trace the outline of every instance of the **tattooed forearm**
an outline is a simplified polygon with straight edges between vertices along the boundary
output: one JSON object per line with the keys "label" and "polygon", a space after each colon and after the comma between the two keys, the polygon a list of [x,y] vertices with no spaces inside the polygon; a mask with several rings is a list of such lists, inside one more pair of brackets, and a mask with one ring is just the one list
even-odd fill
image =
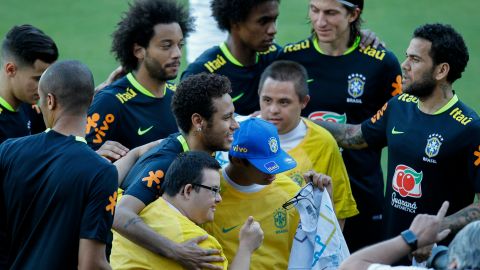
{"label": "tattooed forearm", "polygon": [[442,225],[442,229],[447,229],[447,228],[451,229],[453,235],[456,233],[469,223],[473,221],[480,220],[480,203],[477,202],[449,216],[444,218]]}
{"label": "tattooed forearm", "polygon": [[124,226],[124,229],[126,229],[131,225],[135,224],[139,222],[142,222],[142,219],[139,217],[135,217],[130,219],[124,224],[123,228]]}
{"label": "tattooed forearm", "polygon": [[315,123],[323,127],[329,131],[333,136],[341,147],[352,149],[361,149],[367,147],[367,144],[363,136],[360,125],[345,124],[341,124],[327,121],[315,121]]}

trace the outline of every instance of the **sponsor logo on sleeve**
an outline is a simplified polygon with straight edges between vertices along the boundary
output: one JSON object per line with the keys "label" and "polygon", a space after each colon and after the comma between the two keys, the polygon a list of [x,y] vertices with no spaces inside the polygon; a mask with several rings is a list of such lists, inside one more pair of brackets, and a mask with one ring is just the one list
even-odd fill
{"label": "sponsor logo on sleeve", "polygon": [[103,125],[99,126],[99,122],[101,118],[100,114],[96,113],[91,114],[93,115],[87,117],[87,122],[86,129],[85,133],[88,134],[93,130],[95,133],[94,140],[93,138],[93,143],[102,143],[104,138],[106,137],[106,133],[109,129],[110,125],[108,124],[112,124],[115,120],[115,116],[112,114],[107,114],[104,119],[101,123]]}
{"label": "sponsor logo on sleeve", "polygon": [[394,90],[391,93],[392,96],[396,96],[397,95],[402,94],[402,79],[401,75],[397,75],[395,80],[396,81],[392,83],[392,86]]}
{"label": "sponsor logo on sleeve", "polygon": [[111,212],[112,217],[114,214],[116,204],[117,200],[117,191],[115,191],[112,196],[109,196],[109,203],[106,207],[105,209],[107,212]]}
{"label": "sponsor logo on sleeve", "polygon": [[478,151],[474,151],[474,155],[476,158],[475,162],[474,160],[474,165],[477,166],[479,166],[480,164],[480,146],[479,144]]}
{"label": "sponsor logo on sleeve", "polygon": [[369,46],[364,49],[359,49],[360,52],[364,54],[382,61],[385,56],[386,52],[384,49],[379,50],[372,48],[374,47]]}
{"label": "sponsor logo on sleeve", "polygon": [[452,118],[463,125],[467,125],[469,123],[473,120],[473,118],[465,116],[463,113],[463,111],[457,107],[450,112],[450,116],[452,116]]}
{"label": "sponsor logo on sleeve", "polygon": [[147,186],[147,187],[151,188],[155,182],[155,184],[157,189],[161,189],[160,188],[161,179],[164,177],[164,173],[162,170],[158,170],[156,171],[149,171],[149,175],[143,178],[142,179],[143,182],[146,182]]}
{"label": "sponsor logo on sleeve", "polygon": [[224,65],[226,64],[226,60],[220,55],[218,54],[216,59],[209,61],[204,64],[204,66],[210,73],[214,73],[215,71],[219,69]]}
{"label": "sponsor logo on sleeve", "polygon": [[384,114],[384,113],[386,110],[388,106],[388,103],[385,103],[383,107],[379,110],[378,110],[376,114],[372,116],[371,120],[372,124],[376,123],[376,122],[381,119]]}

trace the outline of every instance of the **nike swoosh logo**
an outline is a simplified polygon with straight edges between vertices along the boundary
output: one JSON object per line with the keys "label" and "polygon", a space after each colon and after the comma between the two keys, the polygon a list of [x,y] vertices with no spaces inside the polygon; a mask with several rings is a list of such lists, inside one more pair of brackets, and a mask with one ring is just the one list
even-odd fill
{"label": "nike swoosh logo", "polygon": [[308,78],[307,83],[310,83],[314,81],[314,79],[309,79]]}
{"label": "nike swoosh logo", "polygon": [[405,132],[395,130],[395,128],[394,126],[391,132],[393,135],[403,134]]}
{"label": "nike swoosh logo", "polygon": [[150,127],[144,130],[143,130],[140,128],[139,127],[137,133],[140,137],[141,136],[145,134],[151,130],[154,126],[150,126]]}
{"label": "nike swoosh logo", "polygon": [[227,228],[223,228],[222,226],[222,231],[223,233],[227,233],[231,231],[240,225],[238,225],[231,227]]}

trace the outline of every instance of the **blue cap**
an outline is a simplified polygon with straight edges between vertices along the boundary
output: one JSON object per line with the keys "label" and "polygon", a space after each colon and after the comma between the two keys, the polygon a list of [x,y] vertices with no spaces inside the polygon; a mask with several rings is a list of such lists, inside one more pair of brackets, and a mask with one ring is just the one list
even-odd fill
{"label": "blue cap", "polygon": [[253,117],[240,123],[240,128],[235,131],[233,135],[233,143],[228,153],[233,157],[246,159],[259,170],[267,174],[277,174],[291,169],[297,166],[296,162],[293,158],[280,148],[280,142],[276,126],[262,119]]}

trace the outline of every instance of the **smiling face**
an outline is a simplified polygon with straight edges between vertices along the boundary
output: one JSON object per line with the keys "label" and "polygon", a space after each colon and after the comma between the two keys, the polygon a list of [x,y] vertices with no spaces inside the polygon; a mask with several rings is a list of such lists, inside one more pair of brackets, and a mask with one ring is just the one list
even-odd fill
{"label": "smiling face", "polygon": [[175,79],[178,73],[180,65],[180,61],[182,54],[181,50],[184,44],[183,33],[178,23],[172,23],[168,24],[157,24],[154,28],[154,34],[149,43],[147,48],[139,47],[136,48],[136,54],[140,61],[140,69],[143,64],[151,78],[161,81],[165,81]]}
{"label": "smiling face", "polygon": [[301,119],[301,110],[307,105],[309,98],[307,95],[302,101],[295,90],[295,84],[291,81],[279,81],[268,77],[265,81],[261,90],[260,91],[260,99],[261,117],[270,122],[276,126],[279,134],[284,134],[290,131],[296,127]]}
{"label": "smiling face", "polygon": [[260,4],[254,7],[245,21],[241,22],[233,23],[230,32],[233,35],[237,36],[244,46],[258,52],[262,52],[267,51],[272,44],[276,33],[277,33],[276,22],[279,12],[278,1],[269,1]]}
{"label": "smiling face", "polygon": [[211,151],[227,151],[230,147],[233,140],[233,133],[239,126],[238,122],[234,118],[234,106],[230,95],[225,93],[222,97],[213,99],[213,104],[215,111],[209,120],[205,122],[202,128],[202,134],[204,149],[207,149]]}
{"label": "smiling face", "polygon": [[[192,210],[189,214],[189,218],[197,224],[202,224],[211,221],[213,221],[216,208],[216,205],[222,201],[221,194],[215,195],[213,191],[202,187],[198,187],[198,192],[192,189],[190,205]],[[220,188],[220,175],[218,170],[210,169],[203,169],[202,173],[203,177],[202,185],[209,187]]]}
{"label": "smiling face", "polygon": [[402,87],[405,93],[411,94],[421,98],[430,96],[433,92],[436,85],[436,81],[433,76],[434,70],[433,60],[429,54],[431,47],[431,42],[420,38],[413,38],[410,43],[408,48],[407,48],[405,61],[401,65],[403,74],[402,79]]}
{"label": "smiling face", "polygon": [[349,39],[350,29],[350,23],[354,22],[359,15],[359,10],[351,14],[341,3],[336,0],[310,0],[309,15],[312,27],[317,37],[319,42],[324,43],[345,42],[346,45]]}

